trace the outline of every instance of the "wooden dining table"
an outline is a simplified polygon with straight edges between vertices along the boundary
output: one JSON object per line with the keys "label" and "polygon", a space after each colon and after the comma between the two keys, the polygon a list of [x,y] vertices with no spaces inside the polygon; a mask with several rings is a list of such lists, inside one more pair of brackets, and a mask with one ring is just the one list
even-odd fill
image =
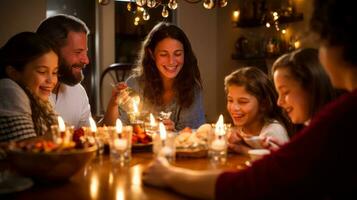
{"label": "wooden dining table", "polygon": [[[109,200],[113,199],[120,200],[130,199],[147,200],[156,200],[163,199],[167,200],[190,199],[177,193],[168,189],[161,189],[145,185],[142,181],[142,174],[144,170],[154,157],[151,152],[141,152],[139,153],[132,153],[132,158],[129,164],[122,166],[112,162],[109,155],[101,155],[94,158],[80,171],[69,180],[61,183],[37,183],[36,181],[32,187],[23,191],[9,194],[0,199],[34,199],[38,200],[45,199],[61,199],[65,200],[72,199],[81,200],[102,199]],[[240,170],[245,168],[249,157],[243,155],[229,154],[225,163],[213,163],[207,157],[203,158],[178,158],[171,164],[180,167],[195,170],[210,170],[221,169]]]}

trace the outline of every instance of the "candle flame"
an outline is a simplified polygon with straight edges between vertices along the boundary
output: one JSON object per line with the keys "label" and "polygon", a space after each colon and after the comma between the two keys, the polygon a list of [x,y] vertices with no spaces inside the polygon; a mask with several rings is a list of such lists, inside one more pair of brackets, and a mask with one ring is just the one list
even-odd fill
{"label": "candle flame", "polygon": [[97,132],[97,129],[96,124],[93,118],[91,117],[89,117],[89,120],[92,133],[93,132]]}
{"label": "candle flame", "polygon": [[167,136],[166,130],[164,124],[161,122],[159,122],[159,128],[160,136],[161,140],[166,140],[166,136]]}
{"label": "candle flame", "polygon": [[120,119],[117,119],[116,122],[116,131],[117,133],[121,133],[123,128],[123,125]]}
{"label": "candle flame", "polygon": [[152,113],[150,113],[150,125],[151,127],[155,127],[156,126],[156,122],[154,117]]}
{"label": "candle flame", "polygon": [[224,127],[224,123],[223,116],[222,113],[219,117],[219,118],[216,124],[215,130],[215,134],[218,135],[225,135]]}
{"label": "candle flame", "polygon": [[58,116],[58,121],[59,131],[61,132],[65,132],[65,124],[63,118],[60,116]]}

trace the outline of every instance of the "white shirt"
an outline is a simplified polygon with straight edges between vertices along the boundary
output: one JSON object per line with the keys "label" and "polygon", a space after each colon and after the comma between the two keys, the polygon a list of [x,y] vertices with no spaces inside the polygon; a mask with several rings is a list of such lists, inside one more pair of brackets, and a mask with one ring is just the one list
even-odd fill
{"label": "white shirt", "polygon": [[57,94],[51,93],[50,100],[55,110],[64,120],[68,125],[73,125],[77,129],[83,126],[89,126],[89,118],[91,114],[88,96],[85,90],[81,84],[78,84],[74,86],[69,86],[65,84],[61,83]]}

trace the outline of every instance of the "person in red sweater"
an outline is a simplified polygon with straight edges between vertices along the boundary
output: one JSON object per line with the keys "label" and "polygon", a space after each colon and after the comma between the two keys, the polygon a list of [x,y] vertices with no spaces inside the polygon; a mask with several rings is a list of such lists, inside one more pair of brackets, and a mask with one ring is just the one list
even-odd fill
{"label": "person in red sweater", "polygon": [[314,7],[310,23],[311,30],[317,35],[320,41],[319,56],[321,63],[329,76],[334,87],[349,91],[327,105],[315,114],[309,125],[295,135],[290,142],[271,154],[256,162],[250,167],[240,171],[194,171],[170,166],[164,159],[157,159],[144,171],[143,181],[148,184],[161,187],[169,187],[176,191],[192,197],[212,199],[325,199],[357,199],[357,172],[357,157],[354,149],[357,136],[353,131],[356,127],[357,99],[357,58],[354,53],[357,49],[356,31],[357,21],[357,13],[352,1],[334,0],[313,0]]}

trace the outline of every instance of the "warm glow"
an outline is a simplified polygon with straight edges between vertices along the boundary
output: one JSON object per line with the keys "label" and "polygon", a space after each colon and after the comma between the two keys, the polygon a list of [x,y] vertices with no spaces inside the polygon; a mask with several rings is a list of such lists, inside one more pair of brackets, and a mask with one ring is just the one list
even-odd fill
{"label": "warm glow", "polygon": [[116,190],[116,200],[124,200],[125,198],[124,192],[124,188],[122,187],[118,187]]}
{"label": "warm glow", "polygon": [[133,172],[132,179],[132,185],[141,185],[141,179],[142,171],[141,167],[143,166],[136,165],[136,166],[132,168],[132,174]]}
{"label": "warm glow", "polygon": [[159,122],[159,128],[160,136],[161,140],[166,140],[167,135],[165,127],[163,123],[161,122]]}
{"label": "warm glow", "polygon": [[298,40],[294,42],[294,45],[295,49],[296,49],[300,48],[301,44],[299,40]]}
{"label": "warm glow", "polygon": [[133,99],[132,103],[133,101],[133,109],[134,115],[137,115],[139,113],[138,108],[139,101],[138,101],[135,99]]}
{"label": "warm glow", "polygon": [[268,28],[270,27],[270,23],[268,21],[266,24],[267,29]]}
{"label": "warm glow", "polygon": [[97,127],[95,122],[93,118],[91,117],[89,117],[89,120],[92,133],[93,132],[97,132]]}
{"label": "warm glow", "polygon": [[286,34],[286,29],[282,29],[282,34]]}
{"label": "warm glow", "polygon": [[112,186],[114,181],[114,177],[112,171],[111,173],[110,171],[109,176],[108,182],[110,186]]}
{"label": "warm glow", "polygon": [[120,119],[117,119],[116,122],[116,133],[122,133],[123,127],[123,125]]}
{"label": "warm glow", "polygon": [[61,118],[63,117],[58,116],[58,121],[59,131],[61,132],[65,132],[65,124],[63,119]]}
{"label": "warm glow", "polygon": [[233,17],[232,15],[233,19],[231,19],[235,22],[238,22],[240,14],[240,11],[239,10],[235,10],[233,13]]}
{"label": "warm glow", "polygon": [[225,135],[224,125],[224,121],[222,113],[221,115],[220,115],[215,127],[215,134],[218,135]]}
{"label": "warm glow", "polygon": [[91,178],[90,185],[90,195],[92,199],[97,199],[98,197],[99,182],[98,177],[96,174],[93,174]]}
{"label": "warm glow", "polygon": [[155,127],[156,125],[156,121],[152,113],[150,113],[150,125],[151,127]]}

